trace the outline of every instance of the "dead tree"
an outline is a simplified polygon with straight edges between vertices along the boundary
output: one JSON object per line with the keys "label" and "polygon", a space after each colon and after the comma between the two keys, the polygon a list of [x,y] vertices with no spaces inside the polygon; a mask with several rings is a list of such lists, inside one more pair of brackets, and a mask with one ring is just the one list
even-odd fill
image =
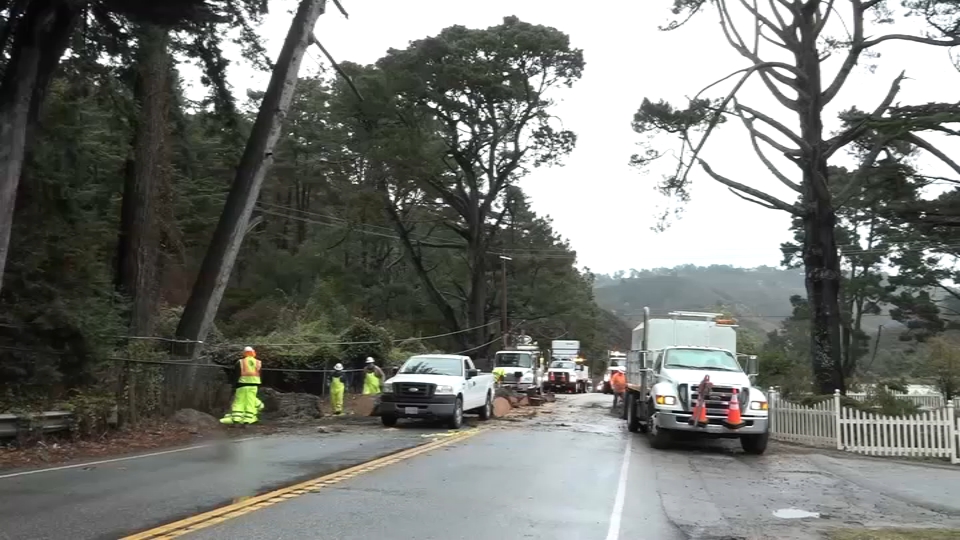
{"label": "dead tree", "polygon": [[[833,229],[837,222],[835,201],[829,188],[828,161],[854,141],[874,137],[862,163],[859,176],[873,165],[885,146],[895,139],[914,144],[941,159],[943,154],[914,135],[912,124],[900,124],[898,130],[878,131],[874,122],[889,114],[904,77],[903,73],[892,82],[885,98],[869,112],[831,137],[824,133],[824,108],[839,95],[854,68],[871,49],[885,42],[908,41],[941,47],[960,44],[958,36],[941,38],[899,34],[868,36],[868,21],[889,11],[886,0],[770,0],[762,8],[757,0],[675,0],[674,13],[687,17],[663,30],[676,30],[698,12],[714,11],[726,42],[747,61],[747,66],[704,88],[685,107],[675,108],[667,103],[644,100],[633,122],[637,133],[665,132],[677,135],[682,146],[677,169],[660,184],[663,191],[687,200],[690,172],[697,167],[738,196],[761,206],[787,212],[803,221],[804,240],[802,250],[806,287],[811,310],[811,359],[815,383],[821,394],[845,389],[841,363],[840,261]],[[796,193],[796,202],[785,201],[718,172],[701,157],[702,150],[721,121],[735,117],[746,128],[752,148],[774,178]],[[761,112],[738,99],[747,81],[758,79],[800,127],[795,130],[776,119],[776,114]],[[833,54],[844,54],[842,65],[832,78],[822,73],[822,62]],[[725,96],[716,100],[702,97],[710,89],[729,80],[737,81]],[[644,155],[634,156],[634,163],[641,166],[664,153],[649,147]],[[770,157],[777,153],[797,168],[791,174],[778,167]],[[774,49],[788,61],[770,61],[761,56],[761,46]],[[749,34],[736,26],[734,21],[751,21]],[[835,39],[827,32],[831,31],[848,32]],[[858,189],[856,180],[847,189]]]}

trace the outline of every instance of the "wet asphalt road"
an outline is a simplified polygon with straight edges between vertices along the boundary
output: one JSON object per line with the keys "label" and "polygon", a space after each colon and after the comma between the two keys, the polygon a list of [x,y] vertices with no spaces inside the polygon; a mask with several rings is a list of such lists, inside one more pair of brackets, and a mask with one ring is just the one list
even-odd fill
{"label": "wet asphalt road", "polygon": [[230,503],[234,498],[250,496],[330,472],[425,442],[421,435],[444,430],[420,428],[386,433],[377,429],[364,433],[347,430],[340,433],[275,436],[236,442],[226,442],[146,457],[10,477],[15,471],[0,471],[0,540],[48,539],[117,539],[126,534],[186,517]]}
{"label": "wet asphalt road", "polygon": [[[621,421],[609,413],[610,396],[591,394],[562,397],[533,420],[490,422],[479,435],[186,535],[191,540],[336,538],[341,540],[400,539],[545,539],[650,540],[744,538],[798,540],[822,538],[821,533],[831,527],[894,526],[960,527],[960,468],[925,466],[775,445],[763,456],[744,456],[735,440],[691,443],[666,451],[652,451],[643,436],[626,434]],[[112,538],[229,502],[229,498],[261,492],[386,452],[423,442],[424,427],[402,425],[398,428],[262,439],[235,444],[232,458],[203,449],[105,465],[88,470],[74,469],[0,480],[0,538]],[[775,517],[781,515],[800,515],[798,511],[820,514],[803,519]]]}

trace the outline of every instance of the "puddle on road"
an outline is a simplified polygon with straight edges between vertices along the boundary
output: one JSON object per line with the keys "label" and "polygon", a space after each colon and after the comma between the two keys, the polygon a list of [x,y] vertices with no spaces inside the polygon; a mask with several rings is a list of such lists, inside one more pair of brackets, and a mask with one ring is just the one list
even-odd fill
{"label": "puddle on road", "polygon": [[774,517],[789,519],[820,518],[820,512],[811,512],[799,509],[791,508],[786,509],[780,509],[773,512]]}

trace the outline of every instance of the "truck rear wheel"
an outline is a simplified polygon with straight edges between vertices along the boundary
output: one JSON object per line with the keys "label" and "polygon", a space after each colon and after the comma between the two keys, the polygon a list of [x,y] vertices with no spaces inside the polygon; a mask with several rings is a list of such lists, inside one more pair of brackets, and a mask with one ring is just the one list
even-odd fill
{"label": "truck rear wheel", "polygon": [[462,399],[459,395],[456,399],[455,404],[453,415],[448,421],[448,427],[452,429],[458,429],[462,426],[463,416],[463,403]]}
{"label": "truck rear wheel", "polygon": [[769,432],[757,435],[744,435],[740,437],[741,445],[745,453],[755,455],[762,455],[766,450],[769,438]]}
{"label": "truck rear wheel", "polygon": [[486,398],[485,406],[480,410],[479,415],[479,419],[483,421],[489,420],[493,415],[493,411],[492,398],[489,392]]}
{"label": "truck rear wheel", "polygon": [[625,402],[624,406],[627,413],[627,427],[629,431],[634,433],[639,432],[640,424],[637,412],[637,401],[632,392],[627,392],[625,396]]}

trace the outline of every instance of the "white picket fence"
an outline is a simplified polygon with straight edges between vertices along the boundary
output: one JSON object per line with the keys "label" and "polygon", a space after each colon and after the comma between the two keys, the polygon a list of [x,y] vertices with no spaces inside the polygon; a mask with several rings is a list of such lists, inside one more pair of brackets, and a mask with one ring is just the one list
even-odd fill
{"label": "white picket fence", "polygon": [[833,448],[868,455],[900,457],[920,457],[949,458],[952,464],[960,464],[960,427],[953,401],[948,401],[944,407],[901,417],[892,417],[842,406],[839,391],[834,397],[812,406],[804,406],[781,399],[775,392],[770,392],[771,437],[777,440],[814,446]]}
{"label": "white picket fence", "polygon": [[[931,394],[911,394],[899,392],[891,392],[893,396],[899,399],[910,402],[923,409],[936,409],[945,407],[944,399],[941,395]],[[856,393],[851,393],[847,392],[847,397],[860,401],[864,401],[868,396],[866,392]]]}

